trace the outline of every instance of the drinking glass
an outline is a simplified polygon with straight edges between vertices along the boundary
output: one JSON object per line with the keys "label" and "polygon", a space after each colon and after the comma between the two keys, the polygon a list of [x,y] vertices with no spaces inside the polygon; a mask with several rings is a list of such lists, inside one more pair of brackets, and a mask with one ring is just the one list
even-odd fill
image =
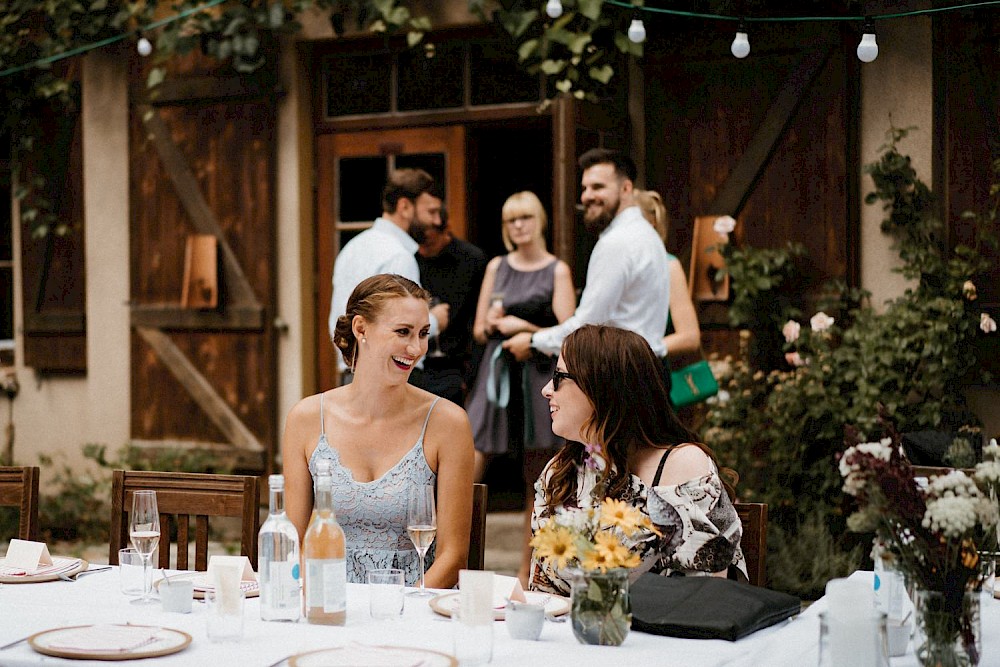
{"label": "drinking glass", "polygon": [[152,595],[152,582],[151,557],[158,543],[160,535],[160,524],[155,491],[147,490],[135,491],[133,498],[133,503],[129,526],[131,543],[141,557],[143,566],[143,593],[141,597],[132,601],[132,604],[155,604],[156,600]]}
{"label": "drinking glass", "polygon": [[[444,357],[445,353],[440,348],[440,336],[430,337],[428,339],[428,352],[426,356],[430,358],[437,358]],[[432,297],[428,306],[432,308],[441,303],[442,303],[441,299],[437,297]]]}
{"label": "drinking glass", "polygon": [[419,589],[407,594],[412,596],[425,597],[434,594],[425,590],[424,561],[426,552],[435,539],[436,533],[436,513],[434,497],[434,487],[430,485],[419,485],[410,488],[408,494],[407,525],[408,534],[418,554],[420,570]]}

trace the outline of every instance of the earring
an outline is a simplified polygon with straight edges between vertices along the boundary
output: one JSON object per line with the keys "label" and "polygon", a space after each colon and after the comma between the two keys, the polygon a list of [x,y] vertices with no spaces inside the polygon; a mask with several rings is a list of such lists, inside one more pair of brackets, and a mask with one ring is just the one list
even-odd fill
{"label": "earring", "polygon": [[365,344],[367,343],[367,339],[364,337],[362,337],[361,341],[364,345]]}

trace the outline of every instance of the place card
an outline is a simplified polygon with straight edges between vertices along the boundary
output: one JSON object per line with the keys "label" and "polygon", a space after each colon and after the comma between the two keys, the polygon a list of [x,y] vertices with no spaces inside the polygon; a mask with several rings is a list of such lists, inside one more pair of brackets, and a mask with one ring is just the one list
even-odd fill
{"label": "place card", "polygon": [[239,577],[238,582],[247,581],[257,582],[257,577],[247,556],[236,556],[214,555],[209,558],[208,572],[210,581],[212,578],[213,567],[223,566],[235,568],[239,571]]}
{"label": "place card", "polygon": [[494,608],[504,608],[508,600],[518,602],[527,602],[527,600],[519,579],[517,577],[500,575],[495,574],[493,578],[493,602]]}
{"label": "place card", "polygon": [[51,566],[53,562],[45,543],[16,539],[11,539],[3,564],[6,570],[22,570],[28,574],[34,574],[40,567]]}
{"label": "place card", "polygon": [[459,571],[459,607],[461,621],[468,625],[480,625],[490,623],[494,620],[493,603],[494,581],[495,574],[491,571],[463,570]]}

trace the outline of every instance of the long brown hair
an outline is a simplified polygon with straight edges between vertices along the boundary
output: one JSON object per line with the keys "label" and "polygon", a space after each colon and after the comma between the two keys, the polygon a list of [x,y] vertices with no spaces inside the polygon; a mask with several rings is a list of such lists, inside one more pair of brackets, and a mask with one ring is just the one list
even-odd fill
{"label": "long brown hair", "polygon": [[[598,480],[598,488],[603,488],[604,497],[619,498],[628,488],[632,472],[628,466],[634,452],[644,447],[656,447],[666,451],[686,442],[700,447],[718,465],[714,453],[678,420],[671,406],[663,375],[662,365],[644,338],[633,332],[615,327],[586,325],[567,336],[562,346],[562,356],[567,371],[595,409],[581,429],[590,443],[600,445],[608,460]],[[583,463],[585,447],[582,443],[568,442],[553,459],[545,491],[547,504],[551,509],[574,502],[577,489],[577,466]],[[726,468],[719,471],[730,497],[734,497],[734,487],[739,478],[734,471]]]}

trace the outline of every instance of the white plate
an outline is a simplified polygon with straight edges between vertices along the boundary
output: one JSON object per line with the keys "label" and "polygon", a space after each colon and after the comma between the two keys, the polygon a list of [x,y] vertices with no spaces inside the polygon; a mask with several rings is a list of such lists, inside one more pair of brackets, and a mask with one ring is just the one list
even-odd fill
{"label": "white plate", "polygon": [[[564,615],[570,611],[570,600],[564,597],[526,590],[525,595],[527,603],[538,604],[544,604],[546,615],[552,617]],[[430,607],[437,613],[450,618],[453,612],[459,605],[459,592],[453,592],[439,595],[429,600]],[[505,620],[505,609],[501,607],[494,610],[494,620]]]}
{"label": "white plate", "polygon": [[[18,584],[23,583],[38,583],[58,580],[61,575],[72,576],[89,568],[89,562],[80,558],[52,556],[53,566],[43,566],[43,573],[27,575],[8,575],[0,573],[0,583]],[[0,567],[2,567],[4,559],[0,559]]]}
{"label": "white plate", "polygon": [[381,646],[351,645],[318,650],[291,656],[288,660],[290,667],[349,667],[353,666],[376,667],[411,667],[415,665],[422,667],[457,667],[458,663],[455,658],[446,654],[418,648]]}
{"label": "white plate", "polygon": [[96,625],[85,625],[52,629],[35,634],[28,639],[30,645],[36,652],[46,655],[64,658],[115,661],[148,658],[172,654],[181,651],[191,643],[192,638],[188,634],[174,629],[149,626],[131,626],[156,630],[156,639],[135,649],[114,652],[80,648],[57,647],[59,640],[67,637],[71,633],[75,636],[90,630],[100,634],[102,626]]}
{"label": "white plate", "polygon": [[[193,584],[193,595],[194,599],[203,599],[206,592],[214,591],[214,585],[209,581],[207,572],[194,572],[172,575],[168,577],[171,581],[180,580],[190,580]],[[259,581],[241,581],[240,587],[246,598],[258,597],[260,593]],[[164,579],[161,578],[154,582],[154,588],[158,591]]]}

